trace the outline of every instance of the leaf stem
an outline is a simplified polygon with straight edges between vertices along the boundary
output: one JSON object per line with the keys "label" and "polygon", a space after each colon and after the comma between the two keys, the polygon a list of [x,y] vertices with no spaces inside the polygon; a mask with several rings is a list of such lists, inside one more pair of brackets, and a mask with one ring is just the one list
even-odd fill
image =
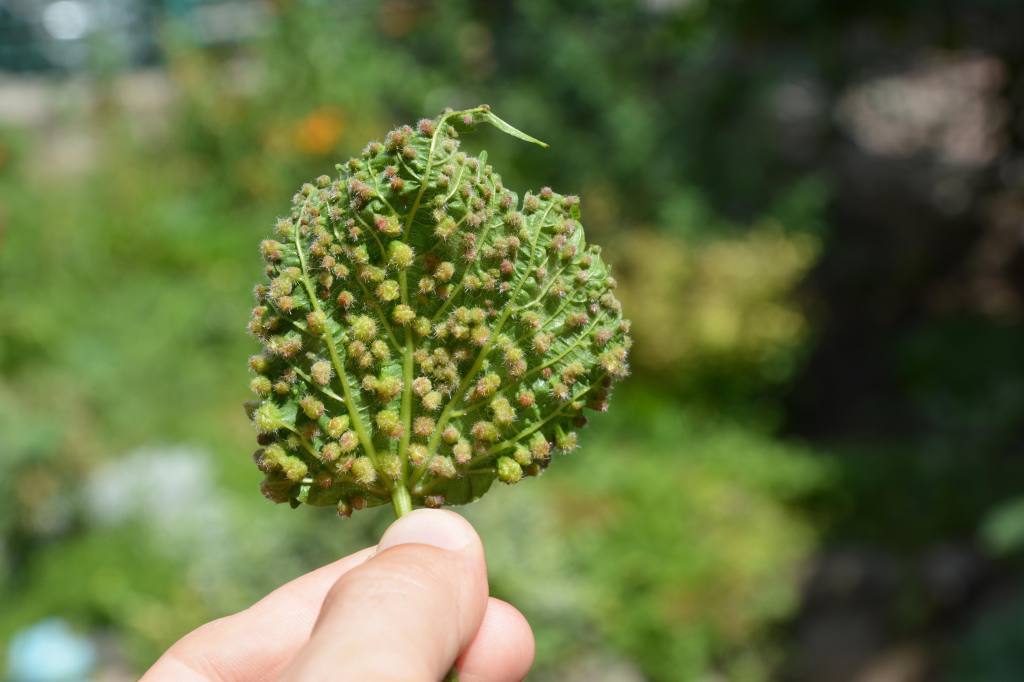
{"label": "leaf stem", "polygon": [[409,490],[403,485],[396,485],[392,491],[391,499],[396,518],[400,518],[412,510],[412,502]]}

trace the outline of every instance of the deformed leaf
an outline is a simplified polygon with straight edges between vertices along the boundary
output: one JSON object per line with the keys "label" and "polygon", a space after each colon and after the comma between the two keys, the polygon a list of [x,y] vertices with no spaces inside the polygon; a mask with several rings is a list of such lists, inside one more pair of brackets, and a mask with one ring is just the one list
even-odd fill
{"label": "deformed leaf", "polygon": [[484,494],[496,478],[508,484],[544,471],[554,451],[574,448],[576,429],[585,424],[584,409],[605,410],[611,384],[628,373],[629,326],[613,293],[615,283],[597,248],[584,240],[577,197],[561,195],[548,188],[518,196],[486,162],[486,152],[475,157],[459,150],[459,131],[486,122],[515,137],[546,147],[481,106],[398,128],[338,168],[338,177],[321,176],[294,194],[291,211],[275,223],[274,234],[259,246],[266,263],[266,281],[258,285],[249,331],[262,342],[263,351],[249,359],[257,400],[246,409],[259,430],[256,463],[267,476],[261,489],[272,501],[336,506],[340,514],[391,501],[400,514],[411,504],[434,506],[469,503]]}

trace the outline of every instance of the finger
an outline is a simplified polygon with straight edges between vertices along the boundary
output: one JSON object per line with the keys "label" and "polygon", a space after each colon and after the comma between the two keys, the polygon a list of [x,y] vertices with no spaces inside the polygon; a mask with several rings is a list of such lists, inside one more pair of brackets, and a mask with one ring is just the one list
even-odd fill
{"label": "finger", "polygon": [[311,682],[320,680],[398,682],[435,682],[444,677],[461,651],[473,640],[483,618],[487,602],[487,582],[483,548],[477,535],[468,522],[453,512],[423,509],[414,511],[392,524],[380,542],[377,556],[342,576],[328,594],[308,645],[298,654],[281,678],[290,682]]}
{"label": "finger", "polygon": [[483,621],[473,640],[456,664],[460,682],[517,682],[525,677],[533,663],[535,652],[535,644],[532,630],[524,616],[510,604],[492,597],[488,602]]}
{"label": "finger", "polygon": [[145,674],[141,682],[195,682],[260,681],[276,679],[282,669],[308,640],[326,594],[342,575],[369,559],[377,549],[370,547],[306,574],[284,585],[244,611],[210,622],[185,636],[170,648]]}

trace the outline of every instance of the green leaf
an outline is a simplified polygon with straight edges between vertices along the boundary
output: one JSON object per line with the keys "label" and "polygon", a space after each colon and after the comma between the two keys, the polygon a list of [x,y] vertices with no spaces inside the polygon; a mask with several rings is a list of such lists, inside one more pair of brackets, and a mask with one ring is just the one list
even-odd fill
{"label": "green leaf", "polygon": [[280,491],[278,464],[260,461],[267,479],[263,492],[277,501],[287,492],[295,503],[359,508],[406,500],[395,507],[467,504],[485,494],[495,478],[494,464],[518,450],[531,453],[518,464],[524,477],[536,477],[549,464],[552,448],[572,448],[585,409],[605,409],[610,383],[628,374],[628,328],[599,250],[587,245],[578,216],[579,197],[562,195],[547,187],[521,196],[504,186],[484,151],[474,157],[460,152],[457,130],[485,122],[517,138],[546,147],[481,106],[396,129],[339,168],[339,177],[320,176],[296,192],[289,215],[274,222],[274,238],[261,248],[266,263],[249,329],[265,346],[249,365],[259,376],[252,390],[279,415],[259,436],[260,445],[274,444],[309,470],[304,485]]}
{"label": "green leaf", "polygon": [[521,131],[488,110],[482,112],[482,118],[501,131],[509,135],[544,148],[549,148],[548,144],[533,137]]}
{"label": "green leaf", "polygon": [[464,505],[475,501],[486,493],[495,479],[495,474],[487,472],[475,472],[450,482],[445,490],[446,496],[446,504],[453,505]]}

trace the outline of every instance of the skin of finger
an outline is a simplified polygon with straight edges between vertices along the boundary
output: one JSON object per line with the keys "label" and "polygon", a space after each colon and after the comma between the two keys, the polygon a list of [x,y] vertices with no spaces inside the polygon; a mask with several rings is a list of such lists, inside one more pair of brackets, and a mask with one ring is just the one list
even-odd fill
{"label": "skin of finger", "polygon": [[535,642],[532,630],[525,617],[514,607],[506,602],[492,597],[488,601],[484,618],[473,640],[457,662],[460,682],[517,682],[525,678],[533,662],[535,654]]}
{"label": "skin of finger", "polygon": [[288,682],[312,682],[316,680],[398,682],[438,682],[476,635],[486,611],[488,586],[482,546],[474,532],[470,543],[456,551],[420,544],[401,544],[385,550],[366,563],[342,576],[328,594],[308,646],[298,654],[281,679]]}
{"label": "skin of finger", "polygon": [[191,682],[200,680],[218,682],[262,682],[277,679],[281,671],[308,640],[327,594],[341,576],[370,559],[376,551],[376,546],[365,549],[292,580],[243,611],[208,623],[182,638],[159,659],[142,678],[141,682]]}

